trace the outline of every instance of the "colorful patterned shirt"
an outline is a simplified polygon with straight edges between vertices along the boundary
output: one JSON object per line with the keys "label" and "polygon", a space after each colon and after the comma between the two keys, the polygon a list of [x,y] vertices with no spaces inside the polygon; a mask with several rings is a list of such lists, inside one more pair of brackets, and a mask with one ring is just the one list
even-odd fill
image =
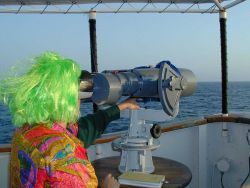
{"label": "colorful patterned shirt", "polygon": [[11,178],[10,183],[12,188],[21,187],[37,188],[48,187],[83,188],[93,188],[98,186],[98,182],[93,168],[87,156],[86,150],[83,142],[78,139],[86,140],[89,145],[103,132],[109,122],[120,117],[119,116],[120,112],[116,106],[109,109],[97,112],[96,114],[90,115],[79,119],[79,126],[76,124],[69,125],[66,129],[55,123],[51,126],[42,124],[32,125],[34,126],[25,125],[16,131],[13,137],[12,144],[10,171]]}

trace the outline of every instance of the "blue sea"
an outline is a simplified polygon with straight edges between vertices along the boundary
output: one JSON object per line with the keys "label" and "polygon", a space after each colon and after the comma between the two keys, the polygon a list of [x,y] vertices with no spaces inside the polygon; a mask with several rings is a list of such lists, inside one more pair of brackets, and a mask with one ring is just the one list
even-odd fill
{"label": "blue sea", "polygon": [[[185,120],[189,119],[200,118],[207,115],[213,115],[211,114],[221,113],[221,84],[218,82],[200,82],[197,86],[195,93],[191,96],[181,98],[180,103],[179,113],[175,119],[168,123]],[[228,87],[228,106],[229,112],[250,112],[250,82],[229,82]],[[0,144],[10,143],[12,135],[15,129],[11,122],[11,117],[9,113],[7,108],[0,103]],[[106,133],[119,131],[127,129],[128,125],[128,119],[120,119],[111,123],[106,130]],[[81,106],[81,113],[83,116],[87,114],[92,112],[92,103],[82,103]],[[148,103],[140,103],[140,106],[147,108],[159,109],[161,106],[159,102],[150,102]]]}

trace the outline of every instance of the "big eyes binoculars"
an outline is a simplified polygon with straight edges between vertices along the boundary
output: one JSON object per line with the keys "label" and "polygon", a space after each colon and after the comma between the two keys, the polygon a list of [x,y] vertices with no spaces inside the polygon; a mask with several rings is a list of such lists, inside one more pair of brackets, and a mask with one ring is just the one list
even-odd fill
{"label": "big eyes binoculars", "polygon": [[80,89],[83,92],[89,91],[93,92],[92,95],[91,100],[95,103],[99,105],[106,104],[113,104],[117,102],[122,96],[126,96],[138,98],[151,99],[160,101],[163,109],[167,114],[171,116],[175,116],[178,112],[179,102],[180,97],[186,96],[190,96],[194,91],[196,87],[196,80],[195,76],[191,70],[181,68],[177,68],[172,64],[168,61],[163,61],[158,64],[154,67],[140,67],[132,69],[126,70],[117,70],[105,71],[101,73],[97,73],[92,76],[89,73],[83,72],[80,79],[81,80]]}

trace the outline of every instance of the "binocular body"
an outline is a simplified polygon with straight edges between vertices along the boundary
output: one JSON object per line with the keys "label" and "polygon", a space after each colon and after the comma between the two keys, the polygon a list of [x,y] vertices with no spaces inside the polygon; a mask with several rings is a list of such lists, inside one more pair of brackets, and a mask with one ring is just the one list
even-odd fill
{"label": "binocular body", "polygon": [[95,74],[93,78],[93,90],[92,101],[98,105],[107,104],[113,104],[117,102],[122,96],[127,96],[136,98],[140,98],[156,100],[160,101],[163,109],[168,115],[172,116],[176,116],[178,112],[178,108],[179,102],[180,97],[187,96],[191,95],[194,91],[196,87],[196,80],[194,74],[190,70],[186,69],[178,69],[168,61],[163,61],[155,67],[140,67],[128,70],[104,71],[104,72]]}

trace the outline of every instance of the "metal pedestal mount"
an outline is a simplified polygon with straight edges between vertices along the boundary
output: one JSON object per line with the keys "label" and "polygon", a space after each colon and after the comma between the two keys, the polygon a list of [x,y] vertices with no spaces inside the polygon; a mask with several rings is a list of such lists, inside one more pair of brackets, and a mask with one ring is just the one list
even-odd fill
{"label": "metal pedestal mount", "polygon": [[113,149],[117,150],[121,150],[121,159],[120,164],[118,168],[120,172],[131,171],[136,171],[141,172],[150,173],[154,172],[154,167],[152,157],[152,151],[160,146],[160,141],[156,138],[159,138],[161,133],[161,127],[155,124],[147,123],[147,120],[154,121],[164,121],[173,119],[173,117],[167,115],[161,110],[143,109],[135,110],[125,111],[122,115],[122,117],[130,117],[130,122],[128,134],[112,142]]}

